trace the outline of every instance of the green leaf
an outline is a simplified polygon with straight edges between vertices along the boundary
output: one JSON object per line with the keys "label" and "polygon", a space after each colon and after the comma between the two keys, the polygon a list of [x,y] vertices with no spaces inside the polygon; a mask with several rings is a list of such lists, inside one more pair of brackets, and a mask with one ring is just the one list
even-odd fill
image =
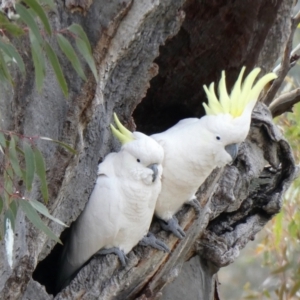
{"label": "green leaf", "polygon": [[11,34],[15,37],[19,37],[20,35],[24,34],[24,33],[23,29],[14,23],[9,20],[6,15],[4,15],[1,11],[0,14],[0,28],[7,32]]}
{"label": "green leaf", "polygon": [[63,35],[59,34],[57,34],[57,40],[60,47],[63,52],[69,60],[77,73],[82,79],[86,81],[87,79],[82,68],[79,60],[71,44]]}
{"label": "green leaf", "polygon": [[46,203],[48,203],[48,190],[46,178],[46,172],[44,160],[42,154],[39,150],[38,148],[34,147],[33,151],[34,151],[35,164],[36,174],[39,176],[41,184],[41,190],[43,198]]}
{"label": "green leaf", "polygon": [[40,5],[36,0],[24,0],[24,1],[38,16],[42,22],[45,28],[46,32],[50,35],[52,34],[51,26],[50,25],[46,14],[43,9]]}
{"label": "green leaf", "polygon": [[82,39],[77,38],[75,39],[76,45],[81,54],[88,64],[96,80],[98,80],[98,76],[95,63],[93,57],[85,43]]}
{"label": "green leaf", "polygon": [[45,61],[42,49],[40,45],[32,33],[31,32],[29,33],[31,44],[31,49],[35,70],[35,79],[37,88],[39,92],[41,92],[45,75]]}
{"label": "green leaf", "polygon": [[24,156],[24,153],[17,145],[16,150],[20,155]]}
{"label": "green leaf", "polygon": [[10,204],[9,209],[12,211],[14,219],[16,219],[18,208],[18,202],[15,200],[13,200]]}
{"label": "green leaf", "polygon": [[54,140],[50,138],[46,137],[40,137],[40,139],[50,141],[58,144],[65,148],[70,152],[73,154],[77,154],[76,150],[72,148],[72,147],[67,144],[57,140]]}
{"label": "green leaf", "polygon": [[33,207],[35,209],[42,214],[48,218],[54,221],[63,226],[68,227],[68,226],[58,219],[52,216],[49,212],[46,206],[45,207],[42,203],[35,200],[29,200],[29,202]]}
{"label": "green leaf", "polygon": [[15,218],[13,213],[11,209],[9,208],[8,208],[5,213],[4,218],[4,224],[3,222],[4,228],[4,235],[6,231],[6,219],[9,219],[10,220],[13,231],[15,231]]}
{"label": "green leaf", "polygon": [[86,34],[80,25],[76,24],[73,24],[67,28],[70,31],[75,34],[78,38],[82,40],[86,46],[87,50],[91,56],[92,54],[92,50],[90,45],[89,40]]}
{"label": "green leaf", "polygon": [[22,58],[18,52],[12,44],[4,42],[2,41],[4,40],[0,39],[0,47],[10,58],[14,59],[16,63],[23,75],[25,75],[25,65]]}
{"label": "green leaf", "polygon": [[13,23],[7,23],[3,25],[2,28],[15,37],[19,37],[24,34],[25,34],[24,30],[20,27]]}
{"label": "green leaf", "polygon": [[16,5],[16,10],[17,12],[20,16],[22,20],[23,21],[25,22],[32,32],[40,44],[44,43],[39,30],[39,29],[34,19],[28,9],[23,6],[22,4],[18,3]]}
{"label": "green leaf", "polygon": [[27,144],[29,143],[24,142],[24,151],[25,157],[26,171],[25,175],[27,176],[24,179],[26,184],[26,188],[29,192],[31,190],[32,186],[33,179],[34,177],[35,167],[34,158],[34,154],[31,145]]}
{"label": "green leaf", "polygon": [[5,148],[6,146],[6,140],[5,136],[3,132],[0,132],[0,145]]}
{"label": "green leaf", "polygon": [[98,80],[98,75],[96,69],[95,63],[92,54],[92,50],[88,38],[86,34],[80,25],[76,24],[73,24],[67,28],[67,29],[77,36],[75,38],[76,45],[81,54],[88,64],[96,80]]}
{"label": "green leaf", "polygon": [[33,207],[29,202],[24,200],[20,200],[20,206],[26,215],[27,217],[33,224],[35,226],[40,230],[41,230],[50,238],[61,244],[62,244],[61,240],[45,225],[36,211]]}
{"label": "green leaf", "polygon": [[21,169],[19,165],[19,161],[18,156],[16,150],[16,145],[15,138],[12,134],[11,139],[9,145],[9,156],[11,164],[15,173],[20,177],[22,177],[22,174]]}
{"label": "green leaf", "polygon": [[0,53],[0,71],[3,79],[7,81],[11,84],[13,84],[13,81],[9,71],[7,67],[7,65],[5,61],[1,52]]}
{"label": "green leaf", "polygon": [[36,49],[33,48],[35,47],[31,47],[32,55],[33,60],[35,69],[35,80],[37,88],[37,89],[40,93],[43,85],[44,75],[45,77],[44,71],[41,64],[40,64],[38,55],[37,54]]}
{"label": "green leaf", "polygon": [[59,84],[66,98],[68,95],[68,87],[64,76],[59,62],[57,57],[55,53],[52,48],[48,42],[46,42],[45,45],[45,50],[52,66]]}
{"label": "green leaf", "polygon": [[6,203],[6,207],[9,205],[10,201],[10,197],[13,192],[13,172],[12,167],[7,167],[4,171],[4,185],[5,191],[4,195]]}

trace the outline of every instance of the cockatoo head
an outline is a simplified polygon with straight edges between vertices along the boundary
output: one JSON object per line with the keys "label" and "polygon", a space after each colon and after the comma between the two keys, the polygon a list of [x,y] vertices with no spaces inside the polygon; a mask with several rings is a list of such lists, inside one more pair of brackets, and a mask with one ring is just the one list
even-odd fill
{"label": "cockatoo head", "polygon": [[235,84],[230,94],[228,96],[225,79],[225,72],[223,71],[218,87],[219,101],[215,93],[214,86],[214,82],[210,84],[209,88],[204,84],[204,89],[208,99],[208,104],[203,103],[206,112],[206,116],[203,121],[209,132],[208,136],[215,145],[214,149],[218,151],[215,156],[220,165],[222,161],[230,162],[237,154],[238,148],[238,144],[244,141],[248,134],[250,127],[252,111],[257,101],[259,95],[266,83],[276,78],[276,74],[272,73],[266,74],[253,85],[256,78],[260,71],[260,68],[256,68],[252,70],[242,83],[242,78],[246,67],[243,67]]}
{"label": "cockatoo head", "polygon": [[137,180],[142,180],[145,184],[150,185],[160,180],[162,173],[162,162],[164,157],[164,153],[163,149],[155,140],[140,132],[131,132],[122,125],[118,119],[116,114],[114,114],[114,119],[117,126],[119,130],[118,130],[111,124],[112,133],[119,139],[122,144],[121,152],[123,152],[127,159],[123,159],[124,167],[119,169],[128,170],[132,176]]}

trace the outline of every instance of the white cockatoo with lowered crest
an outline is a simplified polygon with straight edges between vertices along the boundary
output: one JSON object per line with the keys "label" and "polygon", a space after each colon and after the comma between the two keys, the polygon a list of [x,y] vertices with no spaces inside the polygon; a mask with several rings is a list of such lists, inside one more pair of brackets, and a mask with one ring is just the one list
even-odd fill
{"label": "white cockatoo with lowered crest", "polygon": [[122,125],[114,113],[115,122],[119,130],[111,125],[112,132],[123,144],[119,153],[111,153],[106,156],[103,162],[99,164],[96,183],[88,202],[84,210],[72,227],[70,236],[63,250],[57,284],[58,291],[67,285],[85,263],[95,254],[107,254],[112,253],[117,254],[123,266],[126,265],[126,254],[130,252],[132,248],[140,242],[143,245],[149,245],[164,251],[169,251],[167,246],[148,232],[153,215],[158,195],[161,189],[162,164],[164,153],[163,149],[154,139],[139,132],[131,132]]}
{"label": "white cockatoo with lowered crest", "polygon": [[202,183],[216,167],[222,167],[234,160],[238,152],[238,145],[246,139],[250,128],[252,111],[262,90],[267,83],[276,78],[274,73],[266,74],[253,85],[260,69],[256,68],[242,81],[245,67],[243,67],[230,95],[227,93],[224,70],[222,74],[218,87],[219,101],[216,95],[213,82],[208,89],[204,84],[204,89],[208,99],[208,104],[204,103],[206,115],[201,118],[190,118],[182,120],[166,131],[152,136],[164,149],[165,154],[163,164],[162,189],[156,204],[155,213],[159,219],[163,229],[172,232],[179,238],[183,238],[185,234],[174,215],[181,208],[184,203],[188,203],[199,206],[195,194]]}

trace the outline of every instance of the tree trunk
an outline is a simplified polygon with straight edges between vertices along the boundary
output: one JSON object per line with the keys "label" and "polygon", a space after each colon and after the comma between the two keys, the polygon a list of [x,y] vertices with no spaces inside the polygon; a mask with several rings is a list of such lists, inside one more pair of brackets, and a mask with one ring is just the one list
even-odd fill
{"label": "tree trunk", "polygon": [[[259,62],[265,73],[270,70],[279,56],[288,37],[293,0],[262,1],[160,0],[85,1],[68,0],[58,3],[57,11],[50,13],[51,22],[57,32],[75,22],[83,26],[91,42],[99,76],[97,83],[90,73],[86,84],[76,75],[68,62],[61,57],[61,62],[70,90],[69,98],[65,99],[48,64],[44,90],[40,95],[35,89],[32,60],[26,59],[27,75],[25,81],[16,76],[15,89],[1,88],[1,128],[16,131],[27,136],[46,136],[68,143],[76,149],[77,155],[73,156],[57,145],[40,141],[39,146],[46,159],[50,199],[48,207],[53,215],[69,225],[80,215],[95,184],[97,166],[109,152],[120,149],[111,134],[109,126],[114,111],[131,131],[135,129],[148,134],[165,130],[182,118],[203,115],[202,102],[206,101],[202,86],[220,78],[221,70],[226,70],[228,89],[232,86],[242,66],[247,66],[247,73]],[[240,146],[238,157],[232,165],[213,172],[199,190],[198,197],[203,209],[197,216],[191,208],[185,207],[176,215],[187,234],[183,240],[161,231],[157,223],[153,222],[151,230],[168,244],[171,254],[139,246],[130,251],[128,265],[122,269],[115,255],[93,257],[76,277],[55,299],[206,299],[215,299],[217,269],[232,263],[246,244],[281,208],[282,196],[296,172],[290,147],[274,125],[267,107],[260,103],[255,110],[248,139]],[[2,241],[0,264],[0,283],[1,299],[53,299],[53,284],[60,246],[33,227],[19,210],[16,223],[13,270],[8,266]],[[60,225],[44,220],[56,234],[60,235],[64,229]],[[30,198],[42,201],[35,182]]]}

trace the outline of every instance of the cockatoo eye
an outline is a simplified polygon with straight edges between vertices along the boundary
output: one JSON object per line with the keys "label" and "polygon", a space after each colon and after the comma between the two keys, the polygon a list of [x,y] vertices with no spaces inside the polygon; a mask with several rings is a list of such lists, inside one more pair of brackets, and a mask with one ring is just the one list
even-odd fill
{"label": "cockatoo eye", "polygon": [[140,163],[140,159],[137,159],[137,162]]}
{"label": "cockatoo eye", "polygon": [[216,136],[217,141],[218,140],[221,140],[221,137],[220,136]]}

